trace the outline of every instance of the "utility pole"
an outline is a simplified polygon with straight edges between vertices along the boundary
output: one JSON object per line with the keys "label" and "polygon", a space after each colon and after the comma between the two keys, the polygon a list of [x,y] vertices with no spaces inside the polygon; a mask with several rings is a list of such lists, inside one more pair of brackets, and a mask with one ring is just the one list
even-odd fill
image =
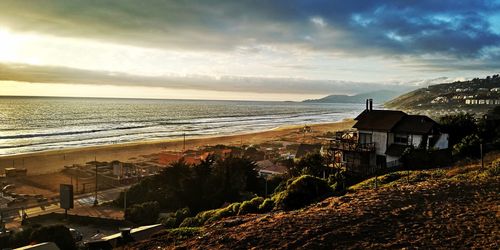
{"label": "utility pole", "polygon": [[183,133],[183,152],[185,152],[186,140],[186,135],[187,134]]}
{"label": "utility pole", "polygon": [[124,192],[124,214],[126,212],[127,206],[127,189],[125,189]]}
{"label": "utility pole", "polygon": [[480,148],[481,164],[481,169],[484,169],[484,164],[483,149],[483,144],[481,141]]}
{"label": "utility pole", "polygon": [[96,155],[94,160],[95,166],[95,193],[94,206],[97,206],[98,204],[97,194],[98,190],[98,168],[96,159]]}

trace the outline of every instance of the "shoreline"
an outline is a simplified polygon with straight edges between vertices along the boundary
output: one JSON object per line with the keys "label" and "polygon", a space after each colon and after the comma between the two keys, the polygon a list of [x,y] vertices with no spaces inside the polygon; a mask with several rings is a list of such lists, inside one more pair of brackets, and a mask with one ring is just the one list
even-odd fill
{"label": "shoreline", "polygon": [[[24,168],[28,169],[28,175],[51,173],[62,170],[64,166],[76,164],[84,164],[95,159],[98,161],[106,161],[119,160],[125,162],[129,162],[134,161],[138,158],[153,154],[156,154],[166,150],[171,151],[181,151],[183,146],[183,138],[173,138],[171,139],[162,139],[101,145],[61,149],[1,156],[0,157],[0,173],[9,167]],[[224,144],[226,145],[255,144],[274,141],[278,141],[280,137],[296,133],[298,129],[305,125],[285,125],[271,129],[233,134],[196,137],[186,138],[186,149],[190,149],[208,145]],[[351,127],[353,123],[353,119],[345,119],[340,121],[328,123],[308,124],[314,131],[323,132],[339,130]]]}

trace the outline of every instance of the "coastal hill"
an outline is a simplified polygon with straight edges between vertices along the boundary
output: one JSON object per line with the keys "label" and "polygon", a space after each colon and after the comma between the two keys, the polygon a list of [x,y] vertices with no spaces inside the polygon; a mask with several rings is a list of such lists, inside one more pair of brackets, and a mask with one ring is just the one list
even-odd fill
{"label": "coastal hill", "polygon": [[495,105],[500,105],[500,78],[498,74],[497,75],[489,76],[483,79],[477,78],[467,81],[456,81],[456,82],[431,85],[426,88],[421,88],[402,95],[384,103],[387,108],[410,111],[414,113],[419,113],[428,114],[434,112],[446,111],[450,112],[457,111],[466,111],[472,113],[482,114]]}
{"label": "coastal hill", "polygon": [[318,99],[311,99],[305,100],[302,102],[311,103],[364,103],[366,99],[372,98],[375,103],[383,103],[401,94],[400,92],[389,90],[380,90],[376,91],[352,95],[331,95]]}
{"label": "coastal hill", "polygon": [[369,179],[350,188],[348,194],[340,197],[332,197],[303,209],[287,212],[280,211],[263,214],[251,214],[229,217],[202,227],[172,229],[163,231],[144,241],[132,244],[124,249],[247,249],[251,248],[260,249],[274,248],[272,249],[329,249],[333,248],[346,249],[387,248],[477,248],[496,249],[500,241],[500,226],[498,222],[498,204],[500,204],[500,166],[489,165],[482,169],[477,164],[441,169],[397,172],[378,177],[378,189],[374,188],[375,178]]}

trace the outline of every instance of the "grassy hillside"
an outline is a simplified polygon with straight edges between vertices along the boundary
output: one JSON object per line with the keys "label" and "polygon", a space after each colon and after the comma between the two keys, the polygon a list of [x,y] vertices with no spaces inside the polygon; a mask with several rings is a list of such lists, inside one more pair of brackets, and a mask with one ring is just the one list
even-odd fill
{"label": "grassy hillside", "polygon": [[398,92],[390,90],[380,90],[376,91],[349,96],[350,95],[330,95],[323,98],[317,99],[312,99],[303,101],[303,102],[314,103],[356,103],[361,104],[365,102],[365,100],[370,98],[373,99],[374,103],[383,103],[399,95],[402,92]]}
{"label": "grassy hillside", "polygon": [[[264,214],[251,214],[229,217],[203,227],[174,229],[161,232],[150,239],[127,247],[126,249],[155,249],[162,248],[203,249],[212,248],[235,249],[240,248],[315,249],[418,248],[428,249],[443,248],[453,249],[466,248],[476,248],[497,249],[500,242],[500,224],[498,220],[500,197],[500,166],[488,166],[483,169],[477,164],[441,169],[397,172],[367,180],[352,187],[346,196],[332,197],[303,209],[287,212],[281,211]],[[378,189],[374,189],[376,180]]]}
{"label": "grassy hillside", "polygon": [[445,114],[459,112],[464,112],[475,113],[479,115],[485,113],[488,109],[492,108],[492,105],[466,105],[466,100],[477,100],[481,99],[500,100],[500,92],[496,92],[491,90],[500,87],[500,78],[497,74],[491,77],[489,76],[483,79],[476,78],[468,81],[459,81],[451,83],[446,83],[428,86],[427,88],[421,88],[399,96],[393,99],[388,101],[384,104],[387,108],[403,110],[413,113],[419,113],[434,116],[439,116]]}

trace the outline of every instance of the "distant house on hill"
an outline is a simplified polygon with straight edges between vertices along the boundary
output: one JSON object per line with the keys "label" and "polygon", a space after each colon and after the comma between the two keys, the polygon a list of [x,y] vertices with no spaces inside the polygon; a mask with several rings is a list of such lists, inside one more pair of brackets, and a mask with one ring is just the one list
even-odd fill
{"label": "distant house on hill", "polygon": [[371,171],[376,168],[397,166],[402,155],[405,150],[410,147],[428,149],[444,149],[448,148],[448,134],[442,133],[437,123],[427,116],[417,115],[409,115],[401,111],[391,110],[373,110],[371,101],[367,101],[367,106],[365,110],[355,118],[356,123],[353,126],[353,130],[343,131],[337,132],[335,138],[331,139],[329,150],[333,158],[333,162],[339,167],[348,168],[352,170],[358,170],[361,172]]}
{"label": "distant house on hill", "polygon": [[297,160],[299,160],[308,154],[310,154],[319,153],[322,147],[322,145],[320,144],[307,144],[301,143],[303,144],[300,144],[296,151],[295,158]]}

